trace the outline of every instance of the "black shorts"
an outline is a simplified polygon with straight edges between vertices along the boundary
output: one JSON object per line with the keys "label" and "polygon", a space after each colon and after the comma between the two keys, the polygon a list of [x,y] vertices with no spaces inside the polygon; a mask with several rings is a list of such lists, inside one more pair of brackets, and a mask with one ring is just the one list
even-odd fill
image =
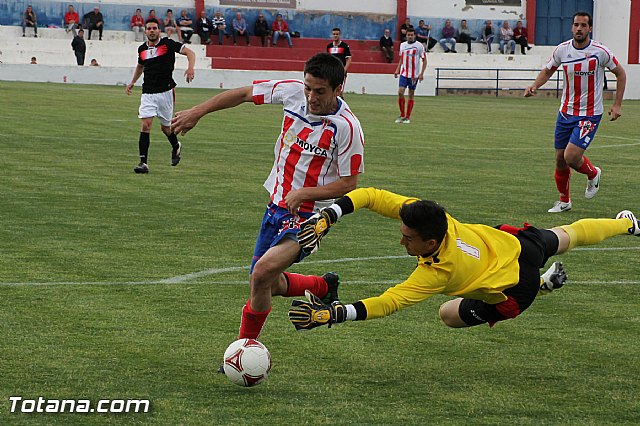
{"label": "black shorts", "polygon": [[521,252],[518,259],[519,267],[519,282],[514,286],[507,289],[503,292],[509,299],[498,304],[489,304],[480,300],[464,298],[459,307],[459,315],[464,322],[471,326],[487,323],[492,325],[498,321],[514,318],[529,307],[533,302],[538,293],[540,285],[540,270],[551,256],[555,255],[558,249],[559,242],[556,234],[550,230],[540,229],[527,225],[521,229],[505,225],[495,227],[516,236],[521,244]]}

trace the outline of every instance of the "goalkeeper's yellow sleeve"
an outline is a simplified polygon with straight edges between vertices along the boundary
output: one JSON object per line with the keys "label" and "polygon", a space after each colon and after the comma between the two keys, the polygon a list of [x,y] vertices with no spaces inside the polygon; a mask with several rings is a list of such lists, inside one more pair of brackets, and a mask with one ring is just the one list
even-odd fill
{"label": "goalkeeper's yellow sleeve", "polygon": [[345,195],[352,201],[354,212],[362,208],[366,208],[386,217],[395,219],[399,219],[399,212],[403,205],[415,202],[420,199],[403,196],[389,191],[371,188],[359,188],[348,193]]}

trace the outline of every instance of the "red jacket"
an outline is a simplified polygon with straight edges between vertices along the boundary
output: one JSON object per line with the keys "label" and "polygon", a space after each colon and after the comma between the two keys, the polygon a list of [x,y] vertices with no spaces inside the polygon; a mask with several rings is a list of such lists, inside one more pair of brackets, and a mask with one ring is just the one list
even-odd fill
{"label": "red jacket", "polygon": [[289,28],[287,22],[283,20],[279,22],[275,19],[272,24],[272,31],[277,32],[275,31],[280,31],[289,32]]}
{"label": "red jacket", "polygon": [[77,24],[79,23],[79,16],[77,12],[69,13],[68,11],[65,15],[65,24],[69,24],[72,20],[73,21]]}
{"label": "red jacket", "polygon": [[527,28],[523,27],[519,29],[517,27],[513,29],[514,36],[514,40],[515,39],[519,38],[519,36],[523,36],[528,39]]}
{"label": "red jacket", "polygon": [[145,24],[144,19],[142,16],[138,17],[137,15],[133,15],[131,19],[131,27],[138,26],[144,27]]}

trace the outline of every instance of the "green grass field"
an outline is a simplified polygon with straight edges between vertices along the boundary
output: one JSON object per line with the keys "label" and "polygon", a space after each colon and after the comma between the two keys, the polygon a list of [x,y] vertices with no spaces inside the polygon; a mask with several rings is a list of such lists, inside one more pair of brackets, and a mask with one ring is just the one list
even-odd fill
{"label": "green grass field", "polygon": [[[448,298],[436,297],[384,319],[297,333],[286,318],[289,299],[277,298],[261,339],[270,350],[275,364],[268,382],[253,389],[238,388],[216,373],[225,348],[237,335],[241,308],[248,294],[248,265],[268,195],[261,186],[270,169],[282,114],[279,106],[243,106],[206,117],[183,141],[183,160],[177,168],[170,167],[170,147],[156,123],[151,136],[150,175],[135,175],[132,170],[137,161],[139,91],[127,98],[123,88],[0,82],[0,150],[3,162],[0,191],[0,424],[297,424],[518,424],[632,425],[640,423],[640,261],[640,238],[615,237],[591,250],[578,250],[562,256],[571,282],[561,290],[539,300],[522,316],[494,327],[450,330],[437,320],[437,307]],[[350,95],[346,99],[361,121],[366,137],[365,172],[359,184],[440,201],[458,220],[491,224],[528,222],[545,228],[587,217],[611,217],[624,208],[640,212],[639,102],[624,102],[622,119],[603,122],[588,157],[603,169],[602,189],[594,200],[584,200],[585,176],[573,174],[573,210],[556,216],[545,212],[557,198],[553,177],[553,129],[559,100],[476,97],[418,98],[410,126],[393,124],[398,109],[395,97]],[[341,297],[346,303],[377,294],[404,280],[416,265],[400,245],[399,223],[365,212],[344,218],[315,255],[290,270],[318,274],[335,269],[342,277]],[[10,414],[9,395],[35,399],[151,399],[152,408],[149,414]],[[177,111],[211,97],[216,91],[178,89]]]}

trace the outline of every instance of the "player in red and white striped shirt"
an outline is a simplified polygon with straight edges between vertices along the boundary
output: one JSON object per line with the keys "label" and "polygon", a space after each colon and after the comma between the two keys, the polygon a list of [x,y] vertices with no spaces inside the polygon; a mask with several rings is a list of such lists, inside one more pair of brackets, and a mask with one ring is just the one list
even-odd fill
{"label": "player in red and white striped shirt", "polygon": [[268,104],[283,104],[284,117],[281,130],[274,149],[275,159],[271,172],[264,185],[270,195],[270,202],[266,210],[256,244],[250,275],[250,297],[243,309],[239,338],[257,338],[270,311],[272,295],[291,296],[303,296],[306,289],[317,292],[328,301],[337,300],[338,276],[331,273],[321,276],[307,276],[285,272],[290,265],[303,259],[305,255],[301,250],[296,238],[300,223],[322,208],[331,204],[334,198],[339,197],[356,188],[358,175],[363,172],[364,136],[359,122],[344,100],[337,96],[344,80],[344,67],[340,60],[327,53],[320,53],[309,59],[305,65],[304,80],[257,80],[250,86],[228,90],[189,110],[178,112],[172,123],[175,132],[184,134],[196,125],[199,119],[209,113],[233,107],[245,102],[252,102],[257,105]]}
{"label": "player in red and white striped shirt", "polygon": [[[395,78],[400,77],[399,81],[398,100],[400,115],[395,122],[399,123],[410,124],[410,117],[414,104],[414,96],[415,90],[419,81],[423,81],[425,71],[427,64],[426,52],[423,44],[416,41],[415,29],[409,28],[406,33],[407,40],[400,45],[400,60],[394,73]],[[407,87],[409,90],[409,98],[405,114],[405,98],[404,94]]]}
{"label": "player in red and white striped shirt", "polygon": [[574,16],[572,28],[573,39],[560,44],[554,51],[546,67],[542,69],[533,85],[525,90],[524,97],[534,96],[537,89],[545,84],[558,68],[562,67],[564,74],[564,89],[555,131],[556,164],[555,179],[560,198],[549,211],[553,213],[567,211],[573,208],[569,193],[569,185],[571,168],[588,176],[588,181],[584,196],[588,199],[594,198],[599,189],[602,171],[599,167],[594,166],[584,154],[595,135],[603,113],[603,89],[605,82],[605,67],[610,69],[617,79],[615,100],[609,111],[611,122],[620,117],[620,112],[626,81],[626,73],[615,57],[607,47],[589,38],[592,27],[592,17],[587,12],[577,12]]}

